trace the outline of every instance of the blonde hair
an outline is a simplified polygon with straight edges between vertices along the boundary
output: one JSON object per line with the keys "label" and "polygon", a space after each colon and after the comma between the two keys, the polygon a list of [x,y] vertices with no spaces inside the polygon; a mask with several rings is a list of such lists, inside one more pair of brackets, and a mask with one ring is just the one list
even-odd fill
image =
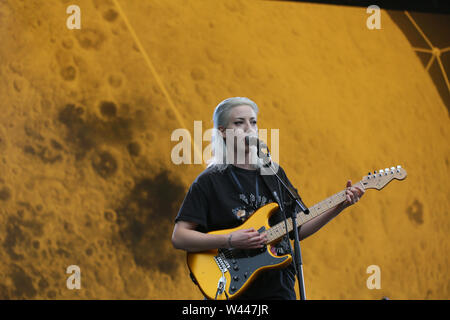
{"label": "blonde hair", "polygon": [[214,167],[220,171],[225,170],[229,164],[226,160],[226,147],[224,139],[219,130],[219,125],[225,128],[228,126],[230,115],[232,108],[242,105],[247,105],[251,107],[257,116],[259,109],[257,104],[251,100],[245,97],[233,97],[224,100],[219,103],[216,107],[213,114],[213,123],[214,127],[212,134],[211,143],[212,157],[208,161],[208,167]]}

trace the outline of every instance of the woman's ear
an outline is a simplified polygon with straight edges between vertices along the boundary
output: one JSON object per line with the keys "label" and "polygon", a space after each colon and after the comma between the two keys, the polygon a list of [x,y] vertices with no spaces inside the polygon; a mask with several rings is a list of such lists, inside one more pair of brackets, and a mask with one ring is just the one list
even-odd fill
{"label": "woman's ear", "polygon": [[219,126],[218,129],[220,132],[224,140],[226,140],[226,130],[223,126]]}

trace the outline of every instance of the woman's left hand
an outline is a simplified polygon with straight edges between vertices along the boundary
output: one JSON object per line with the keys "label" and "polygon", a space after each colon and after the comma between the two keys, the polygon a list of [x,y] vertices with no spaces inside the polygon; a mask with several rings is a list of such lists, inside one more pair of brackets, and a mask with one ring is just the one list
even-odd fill
{"label": "woman's left hand", "polygon": [[348,180],[346,186],[346,199],[343,203],[343,207],[345,208],[358,202],[360,199],[364,194],[364,190],[357,186],[352,186],[352,184],[351,180]]}

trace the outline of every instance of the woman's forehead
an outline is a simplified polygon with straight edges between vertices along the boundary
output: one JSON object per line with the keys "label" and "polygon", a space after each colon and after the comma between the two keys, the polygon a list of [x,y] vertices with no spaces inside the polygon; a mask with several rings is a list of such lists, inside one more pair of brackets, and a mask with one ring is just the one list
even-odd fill
{"label": "woman's forehead", "polygon": [[252,107],[251,107],[247,105],[241,105],[239,106],[233,107],[230,113],[230,116],[233,118],[252,118],[252,117],[256,119],[257,116],[256,115]]}

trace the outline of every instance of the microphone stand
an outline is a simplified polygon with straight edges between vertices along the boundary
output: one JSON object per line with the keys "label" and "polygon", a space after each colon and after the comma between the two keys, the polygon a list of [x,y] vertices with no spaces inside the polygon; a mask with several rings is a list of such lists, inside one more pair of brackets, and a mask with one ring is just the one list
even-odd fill
{"label": "microphone stand", "polygon": [[[303,272],[303,265],[298,232],[295,210],[290,210],[291,214],[291,218],[293,226],[294,240],[294,255],[291,254],[294,264],[297,276],[300,296],[300,300],[306,300],[305,288]],[[264,161],[264,167],[269,167],[278,180],[288,192],[288,194],[292,200],[288,203],[292,206],[293,201],[299,206],[300,210],[306,214],[309,214],[309,209],[306,207],[301,198],[295,190],[289,186],[280,178],[272,167],[272,162],[270,156],[270,152],[267,146],[263,143],[258,140],[258,157]],[[277,196],[275,190],[273,194],[281,205],[281,200]],[[265,147],[267,150],[267,154],[260,150]],[[281,211],[284,211],[284,206],[280,206]],[[287,219],[286,215],[283,216]]]}

